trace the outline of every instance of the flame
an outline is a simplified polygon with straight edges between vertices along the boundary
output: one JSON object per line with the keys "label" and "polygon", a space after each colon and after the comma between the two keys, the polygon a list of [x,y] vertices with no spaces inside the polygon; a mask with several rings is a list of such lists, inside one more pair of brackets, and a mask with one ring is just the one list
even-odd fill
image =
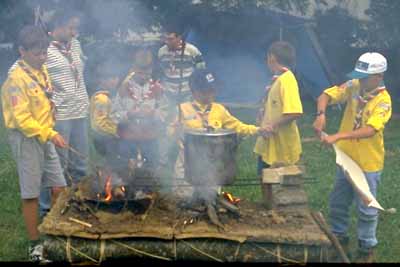
{"label": "flame", "polygon": [[126,193],[125,192],[125,188],[126,187],[122,186],[121,187],[122,192]]}
{"label": "flame", "polygon": [[106,196],[104,200],[108,202],[109,201],[112,199],[112,192],[111,177],[112,179],[111,175],[106,178],[105,189],[104,189]]}
{"label": "flame", "polygon": [[241,199],[239,198],[234,197],[231,193],[226,192],[222,192],[223,196],[230,202],[233,204],[237,204],[239,203]]}

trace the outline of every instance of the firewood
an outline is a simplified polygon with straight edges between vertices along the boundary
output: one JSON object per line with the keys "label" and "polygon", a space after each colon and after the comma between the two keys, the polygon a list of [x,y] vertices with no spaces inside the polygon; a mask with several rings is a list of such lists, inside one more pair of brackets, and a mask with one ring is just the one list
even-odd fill
{"label": "firewood", "polygon": [[68,219],[73,222],[77,223],[90,228],[92,227],[92,224],[86,222],[70,217]]}

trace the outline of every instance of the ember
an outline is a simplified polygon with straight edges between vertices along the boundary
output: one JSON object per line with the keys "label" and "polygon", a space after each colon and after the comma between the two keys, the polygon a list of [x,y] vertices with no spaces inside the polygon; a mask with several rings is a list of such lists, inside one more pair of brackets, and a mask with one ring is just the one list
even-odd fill
{"label": "ember", "polygon": [[111,180],[112,176],[110,175],[109,175],[106,180],[106,182],[105,186],[104,191],[106,195],[105,199],[103,199],[107,202],[111,201],[112,197],[112,189]]}

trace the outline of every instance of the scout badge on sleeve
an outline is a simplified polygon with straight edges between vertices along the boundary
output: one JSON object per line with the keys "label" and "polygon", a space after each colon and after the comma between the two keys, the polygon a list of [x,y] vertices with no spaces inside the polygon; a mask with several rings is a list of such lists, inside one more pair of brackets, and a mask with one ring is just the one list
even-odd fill
{"label": "scout badge on sleeve", "polygon": [[17,106],[19,101],[18,94],[20,93],[20,89],[17,87],[11,87],[10,89],[9,87],[10,99],[10,100],[12,107],[16,107]]}

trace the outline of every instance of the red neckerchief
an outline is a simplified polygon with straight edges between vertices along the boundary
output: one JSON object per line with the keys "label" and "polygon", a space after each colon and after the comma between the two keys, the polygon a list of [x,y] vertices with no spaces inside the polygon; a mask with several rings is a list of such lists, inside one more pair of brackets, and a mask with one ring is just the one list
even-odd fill
{"label": "red neckerchief", "polygon": [[354,125],[353,130],[359,129],[361,127],[362,121],[362,117],[364,109],[367,103],[381,93],[386,90],[385,86],[380,86],[370,92],[368,92],[364,94],[360,94],[357,98],[358,102],[357,104],[356,115],[354,121]]}
{"label": "red neckerchief", "polygon": [[258,117],[259,124],[262,122],[265,110],[265,104],[268,98],[268,94],[274,83],[281,75],[288,71],[289,71],[289,69],[285,67],[281,67],[281,68],[278,73],[273,75],[270,82],[265,88],[265,94],[262,100],[262,104],[257,117]]}
{"label": "red neckerchief", "polygon": [[43,65],[41,70],[39,70],[39,74],[43,77],[43,79],[45,82],[45,84],[42,84],[38,79],[32,72],[26,64],[26,63],[21,60],[18,60],[18,63],[17,63],[21,68],[33,81],[37,83],[37,84],[44,92],[49,99],[51,98],[53,94],[53,90],[50,84],[50,82],[48,78],[48,75],[46,75],[43,69]]}
{"label": "red neckerchief", "polygon": [[[140,72],[137,71],[136,70],[128,81],[128,88],[130,97],[135,101],[141,101],[149,99],[151,99],[151,93],[150,91],[146,93],[143,92],[143,87],[146,83],[151,81],[152,80],[147,81],[142,85],[141,85],[137,82],[134,79],[135,74]],[[140,94],[140,99],[135,93],[135,88],[139,88]],[[135,86],[136,83],[137,85],[138,83],[139,87]]]}
{"label": "red neckerchief", "polygon": [[191,104],[193,108],[196,112],[198,116],[199,116],[202,122],[203,128],[207,128],[209,124],[208,123],[208,116],[212,108],[212,103],[206,106],[206,109],[203,111],[201,111],[199,104],[193,101]]}
{"label": "red neckerchief", "polygon": [[51,43],[55,46],[62,55],[67,59],[72,72],[74,76],[76,88],[80,87],[79,86],[79,72],[76,64],[73,59],[71,47],[71,42],[68,42],[67,45],[57,41],[52,41]]}

